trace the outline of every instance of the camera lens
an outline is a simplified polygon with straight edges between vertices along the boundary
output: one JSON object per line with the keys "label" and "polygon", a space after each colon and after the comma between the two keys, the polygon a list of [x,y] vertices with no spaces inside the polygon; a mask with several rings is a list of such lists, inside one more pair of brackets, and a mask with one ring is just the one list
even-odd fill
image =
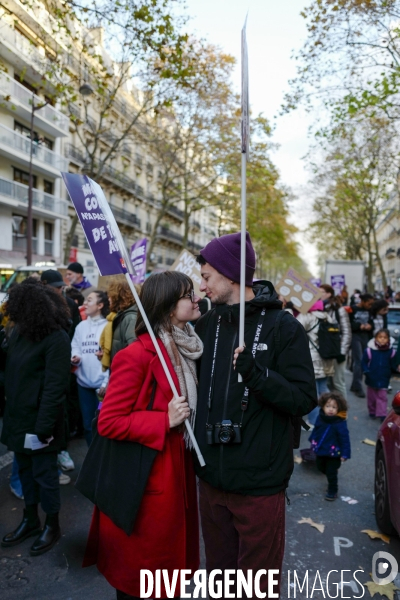
{"label": "camera lens", "polygon": [[222,444],[228,444],[232,442],[235,438],[235,432],[231,424],[226,426],[222,426],[219,432],[219,439]]}

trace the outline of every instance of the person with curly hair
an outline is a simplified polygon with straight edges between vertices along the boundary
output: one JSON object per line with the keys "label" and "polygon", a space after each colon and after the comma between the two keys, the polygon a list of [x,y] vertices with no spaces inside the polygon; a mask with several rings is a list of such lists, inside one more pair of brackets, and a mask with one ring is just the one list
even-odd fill
{"label": "person with curly hair", "polygon": [[[5,385],[6,403],[1,440],[16,455],[25,503],[23,519],[15,530],[3,537],[1,546],[6,548],[19,544],[30,536],[38,535],[30,550],[31,556],[37,556],[51,549],[61,536],[59,523],[60,495],[57,456],[64,441],[64,409],[70,370],[70,340],[67,332],[70,326],[70,316],[67,304],[51,287],[43,285],[35,279],[30,278],[10,290],[6,306],[6,312],[9,319],[10,331],[7,340],[5,372]],[[35,434],[43,446],[35,451],[25,447],[26,434]],[[43,529],[38,515],[38,502],[46,514],[45,524]]]}
{"label": "person with curly hair", "polygon": [[[130,344],[136,339],[135,329],[138,311],[134,297],[126,280],[114,280],[110,285],[108,291],[108,298],[110,306],[110,313],[107,317],[108,322],[101,335],[100,340],[101,351],[96,354],[100,360],[105,371],[109,368],[116,353]],[[136,291],[140,293],[141,285],[135,285]]]}

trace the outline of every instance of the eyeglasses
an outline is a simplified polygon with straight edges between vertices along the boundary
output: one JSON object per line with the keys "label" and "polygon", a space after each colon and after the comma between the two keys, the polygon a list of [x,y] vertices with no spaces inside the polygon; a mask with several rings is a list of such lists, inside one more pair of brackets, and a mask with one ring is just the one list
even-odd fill
{"label": "eyeglasses", "polygon": [[191,289],[190,292],[182,296],[177,300],[179,301],[181,299],[185,298],[189,298],[193,304],[195,301],[195,293],[193,289]]}

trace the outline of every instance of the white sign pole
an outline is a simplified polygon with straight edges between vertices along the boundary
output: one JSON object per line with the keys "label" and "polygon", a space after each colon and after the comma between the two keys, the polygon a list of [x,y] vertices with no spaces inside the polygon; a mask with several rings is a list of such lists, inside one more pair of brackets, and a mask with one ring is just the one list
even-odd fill
{"label": "white sign pole", "polygon": [[[249,97],[248,74],[248,56],[246,34],[247,17],[242,31],[241,44],[242,72],[242,97],[241,148],[242,155],[241,156],[241,257],[240,280],[240,306],[239,329],[239,346],[244,346],[245,297],[246,254],[246,213],[247,209],[246,186],[246,170],[248,154],[250,129],[249,124]],[[242,381],[242,375],[238,374],[238,382]]]}
{"label": "white sign pole", "polygon": [[[129,273],[126,273],[126,279],[134,297],[147,329],[155,348],[174,396],[178,399],[179,395],[159,345],[146,314],[143,306],[132,281]],[[205,462],[199,447],[190,423],[188,419],[185,419],[185,425],[198,458],[200,466],[205,466]]]}

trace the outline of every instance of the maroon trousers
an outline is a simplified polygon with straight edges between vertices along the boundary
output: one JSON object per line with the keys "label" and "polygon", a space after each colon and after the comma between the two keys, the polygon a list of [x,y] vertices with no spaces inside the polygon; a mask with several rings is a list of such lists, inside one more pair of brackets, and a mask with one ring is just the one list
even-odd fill
{"label": "maroon trousers", "polygon": [[[279,593],[285,542],[285,495],[283,491],[271,496],[255,496],[243,495],[221,491],[200,480],[199,485],[199,504],[203,537],[205,542],[206,566],[208,572],[218,568],[223,571],[227,569],[242,570],[247,577],[247,570],[252,569],[254,577],[258,570],[279,569],[279,575],[275,574],[274,579],[280,582],[272,588],[274,593]],[[260,590],[268,595],[268,575],[260,578]],[[229,591],[234,592],[237,586],[231,586]]]}

